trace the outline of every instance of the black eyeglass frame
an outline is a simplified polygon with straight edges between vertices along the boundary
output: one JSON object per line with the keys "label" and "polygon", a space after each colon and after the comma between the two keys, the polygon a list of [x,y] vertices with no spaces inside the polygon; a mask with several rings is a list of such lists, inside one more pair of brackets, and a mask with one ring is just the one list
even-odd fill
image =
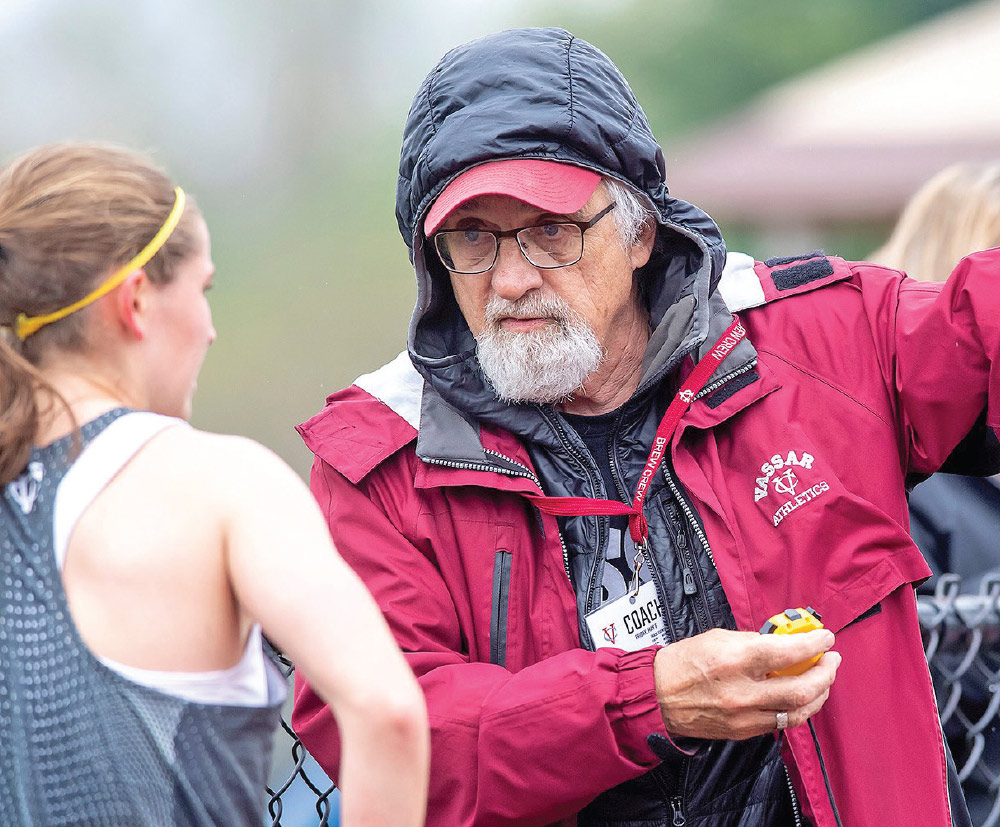
{"label": "black eyeglass frame", "polygon": [[[540,269],[558,269],[578,263],[583,257],[585,245],[584,240],[585,233],[616,207],[616,201],[613,201],[587,221],[574,221],[570,220],[548,221],[538,224],[502,231],[497,231],[475,228],[480,232],[493,236],[495,240],[494,255],[489,265],[482,269],[473,271],[457,270],[449,267],[445,260],[446,256],[439,247],[439,238],[447,234],[463,232],[461,228],[437,231],[432,237],[435,251],[443,266],[450,272],[460,275],[479,275],[489,271],[495,265],[498,258],[501,239],[511,237],[516,239],[518,250],[531,265]],[[518,237],[521,232],[551,225],[562,226],[570,225],[578,227],[581,232],[580,255],[572,261],[554,265],[540,265],[530,260]]]}

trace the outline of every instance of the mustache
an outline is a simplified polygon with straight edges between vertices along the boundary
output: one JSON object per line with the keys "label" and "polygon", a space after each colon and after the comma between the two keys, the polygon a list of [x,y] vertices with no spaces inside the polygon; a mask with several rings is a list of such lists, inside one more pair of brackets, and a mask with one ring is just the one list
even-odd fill
{"label": "mustache", "polygon": [[502,318],[550,318],[564,325],[574,314],[566,301],[556,296],[545,296],[538,294],[530,294],[513,301],[507,300],[495,295],[490,297],[484,311],[484,320],[489,327],[497,327]]}

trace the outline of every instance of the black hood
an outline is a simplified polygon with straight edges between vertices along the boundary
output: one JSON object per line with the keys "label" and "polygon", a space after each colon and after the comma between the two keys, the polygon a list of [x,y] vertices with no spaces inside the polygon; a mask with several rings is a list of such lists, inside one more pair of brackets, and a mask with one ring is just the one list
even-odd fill
{"label": "black hood", "polygon": [[404,129],[396,202],[397,221],[417,272],[418,292],[407,347],[416,367],[447,404],[471,419],[500,420],[510,428],[509,416],[525,406],[499,404],[480,372],[474,355],[475,343],[453,298],[448,276],[432,251],[425,253],[422,221],[434,200],[455,177],[470,167],[497,159],[538,158],[576,164],[631,184],[649,199],[659,218],[656,249],[650,262],[638,273],[648,305],[652,334],[646,355],[640,391],[676,365],[679,359],[699,346],[709,332],[710,299],[724,266],[725,248],[716,224],[701,210],[668,194],[663,154],[628,83],[607,56],[588,43],[559,28],[532,28],[506,31],[467,43],[448,52],[423,82],[414,99]]}

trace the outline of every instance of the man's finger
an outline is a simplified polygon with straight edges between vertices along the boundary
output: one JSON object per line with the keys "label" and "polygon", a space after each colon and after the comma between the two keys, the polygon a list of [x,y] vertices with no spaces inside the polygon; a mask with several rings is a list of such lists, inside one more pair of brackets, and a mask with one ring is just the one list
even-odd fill
{"label": "man's finger", "polygon": [[784,669],[823,654],[833,646],[835,641],[834,635],[828,630],[824,629],[789,635],[761,635],[753,659],[753,665],[763,677],[777,670]]}
{"label": "man's finger", "polygon": [[760,685],[764,693],[763,708],[770,713],[785,711],[791,713],[798,710],[801,714],[795,716],[800,722],[817,711],[823,704],[835,679],[837,670],[841,662],[841,655],[836,652],[826,652],[816,665],[801,675],[776,677],[765,680]]}
{"label": "man's finger", "polygon": [[762,715],[764,722],[762,726],[773,730],[790,729],[802,725],[811,717],[818,713],[828,699],[830,691],[829,687],[808,704],[787,710],[765,710]]}

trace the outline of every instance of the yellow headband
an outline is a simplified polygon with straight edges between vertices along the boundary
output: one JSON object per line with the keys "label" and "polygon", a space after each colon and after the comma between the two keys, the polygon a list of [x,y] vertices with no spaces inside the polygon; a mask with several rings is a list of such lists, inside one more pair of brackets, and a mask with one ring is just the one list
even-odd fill
{"label": "yellow headband", "polygon": [[185,195],[181,187],[175,187],[175,204],[161,228],[143,250],[93,291],[83,298],[59,310],[46,314],[33,317],[29,317],[22,313],[18,314],[12,327],[15,335],[22,341],[42,327],[69,315],[99,299],[117,287],[132,273],[146,265],[162,247],[177,227],[185,206]]}

